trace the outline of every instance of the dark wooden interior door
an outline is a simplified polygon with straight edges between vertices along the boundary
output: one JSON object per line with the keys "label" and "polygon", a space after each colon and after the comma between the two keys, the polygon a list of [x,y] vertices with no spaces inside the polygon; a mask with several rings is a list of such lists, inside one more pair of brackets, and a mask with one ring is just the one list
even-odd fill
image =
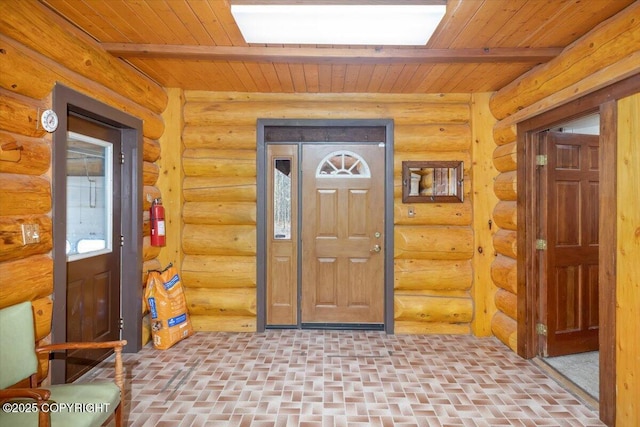
{"label": "dark wooden interior door", "polygon": [[302,155],[303,184],[302,195],[302,265],[301,324],[383,324],[384,317],[384,148],[377,145],[304,145]]}
{"label": "dark wooden interior door", "polygon": [[[120,215],[121,207],[120,198],[121,166],[120,161],[121,139],[119,130],[76,116],[69,116],[68,125],[69,133],[67,147],[67,241],[71,241],[67,264],[67,303],[66,341],[95,342],[117,340],[120,334]],[[109,355],[113,350],[72,350],[67,352],[65,378],[68,383],[75,380]],[[91,240],[105,241],[105,249],[90,250]],[[90,248],[87,253],[79,253],[81,239]],[[108,200],[108,193],[98,182],[103,182],[105,187],[112,186],[112,197]],[[70,184],[86,180],[95,183],[88,186]],[[106,172],[106,162],[111,162],[111,173]]]}
{"label": "dark wooden interior door", "polygon": [[546,233],[547,249],[542,252],[544,270],[541,276],[546,278],[543,318],[545,313],[547,330],[545,356],[554,356],[599,350],[598,329],[598,275],[599,179],[599,136],[553,132],[548,132],[542,143],[546,145],[547,165],[541,169],[546,176],[545,194],[541,199],[546,201]]}

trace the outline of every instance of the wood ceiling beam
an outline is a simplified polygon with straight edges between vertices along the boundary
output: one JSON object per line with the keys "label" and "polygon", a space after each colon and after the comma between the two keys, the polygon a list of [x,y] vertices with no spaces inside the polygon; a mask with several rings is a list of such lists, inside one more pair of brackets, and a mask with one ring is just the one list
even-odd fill
{"label": "wood ceiling beam", "polygon": [[143,44],[119,43],[103,43],[102,47],[114,56],[125,58],[165,58],[190,60],[237,61],[283,63],[309,63],[382,64],[405,63],[536,63],[547,62],[561,53],[562,48],[502,48],[456,49],[406,48],[383,47],[373,48],[292,47],[217,46]]}
{"label": "wood ceiling beam", "polygon": [[[325,5],[344,5],[347,3],[350,5],[446,5],[448,0],[350,0],[348,3],[343,0],[322,0],[321,2],[317,0],[280,0],[276,3],[279,5],[316,5],[320,4]],[[230,0],[230,4],[235,5],[274,5],[274,0]]]}
{"label": "wood ceiling beam", "polygon": [[[446,5],[448,0],[350,0],[348,3],[343,0],[324,0],[320,1],[316,0],[278,0],[277,5],[343,5],[347,4],[352,5]],[[274,0],[230,0],[230,4],[235,5],[274,5]]]}

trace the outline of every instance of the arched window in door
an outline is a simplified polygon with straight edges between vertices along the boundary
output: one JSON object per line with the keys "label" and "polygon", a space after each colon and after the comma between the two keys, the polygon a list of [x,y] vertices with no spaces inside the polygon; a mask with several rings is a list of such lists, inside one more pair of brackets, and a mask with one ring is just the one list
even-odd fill
{"label": "arched window in door", "polygon": [[357,154],[346,150],[339,150],[330,153],[320,162],[316,171],[316,177],[320,178],[343,177],[368,178],[371,176],[369,166],[363,158]]}

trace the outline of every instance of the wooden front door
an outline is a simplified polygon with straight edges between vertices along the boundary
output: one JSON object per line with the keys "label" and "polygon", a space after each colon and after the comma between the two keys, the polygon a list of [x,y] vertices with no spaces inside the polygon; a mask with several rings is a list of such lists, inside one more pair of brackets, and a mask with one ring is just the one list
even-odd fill
{"label": "wooden front door", "polygon": [[385,148],[377,145],[355,145],[304,145],[302,157],[302,241],[301,324],[384,324],[384,158]]}
{"label": "wooden front door", "polygon": [[541,300],[543,320],[547,327],[546,346],[542,345],[543,355],[554,356],[597,350],[599,346],[598,333],[598,290],[599,164],[599,136],[549,132],[543,136],[541,150],[547,154],[547,165],[540,168],[542,182],[540,189],[542,234],[546,236],[547,249],[539,251],[541,258],[541,277],[545,283]]}
{"label": "wooden front door", "polygon": [[[119,130],[71,114],[68,119],[67,156],[67,228],[67,286],[66,341],[95,342],[117,340],[120,334],[120,274],[121,256],[120,243],[121,203],[120,184],[121,180],[120,161],[121,142]],[[72,382],[112,352],[108,350],[71,350],[67,352],[65,381]]]}

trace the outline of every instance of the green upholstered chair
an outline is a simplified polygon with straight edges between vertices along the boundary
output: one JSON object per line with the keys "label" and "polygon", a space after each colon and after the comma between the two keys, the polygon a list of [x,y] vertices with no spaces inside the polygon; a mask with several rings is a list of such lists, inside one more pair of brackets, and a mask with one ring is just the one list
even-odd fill
{"label": "green upholstered chair", "polygon": [[[0,309],[0,405],[0,426],[54,426],[67,427],[100,426],[115,413],[115,422],[118,427],[122,425],[122,411],[124,404],[124,388],[121,352],[126,341],[67,343],[35,347],[34,321],[31,302],[25,302]],[[115,381],[95,382],[81,384],[75,383],[42,387],[37,387],[38,353],[59,351],[83,348],[113,348],[115,352]],[[30,383],[30,388],[15,388],[15,385],[27,379]],[[25,413],[24,408],[33,409],[33,404],[42,410]],[[11,412],[20,408],[20,412]]]}

